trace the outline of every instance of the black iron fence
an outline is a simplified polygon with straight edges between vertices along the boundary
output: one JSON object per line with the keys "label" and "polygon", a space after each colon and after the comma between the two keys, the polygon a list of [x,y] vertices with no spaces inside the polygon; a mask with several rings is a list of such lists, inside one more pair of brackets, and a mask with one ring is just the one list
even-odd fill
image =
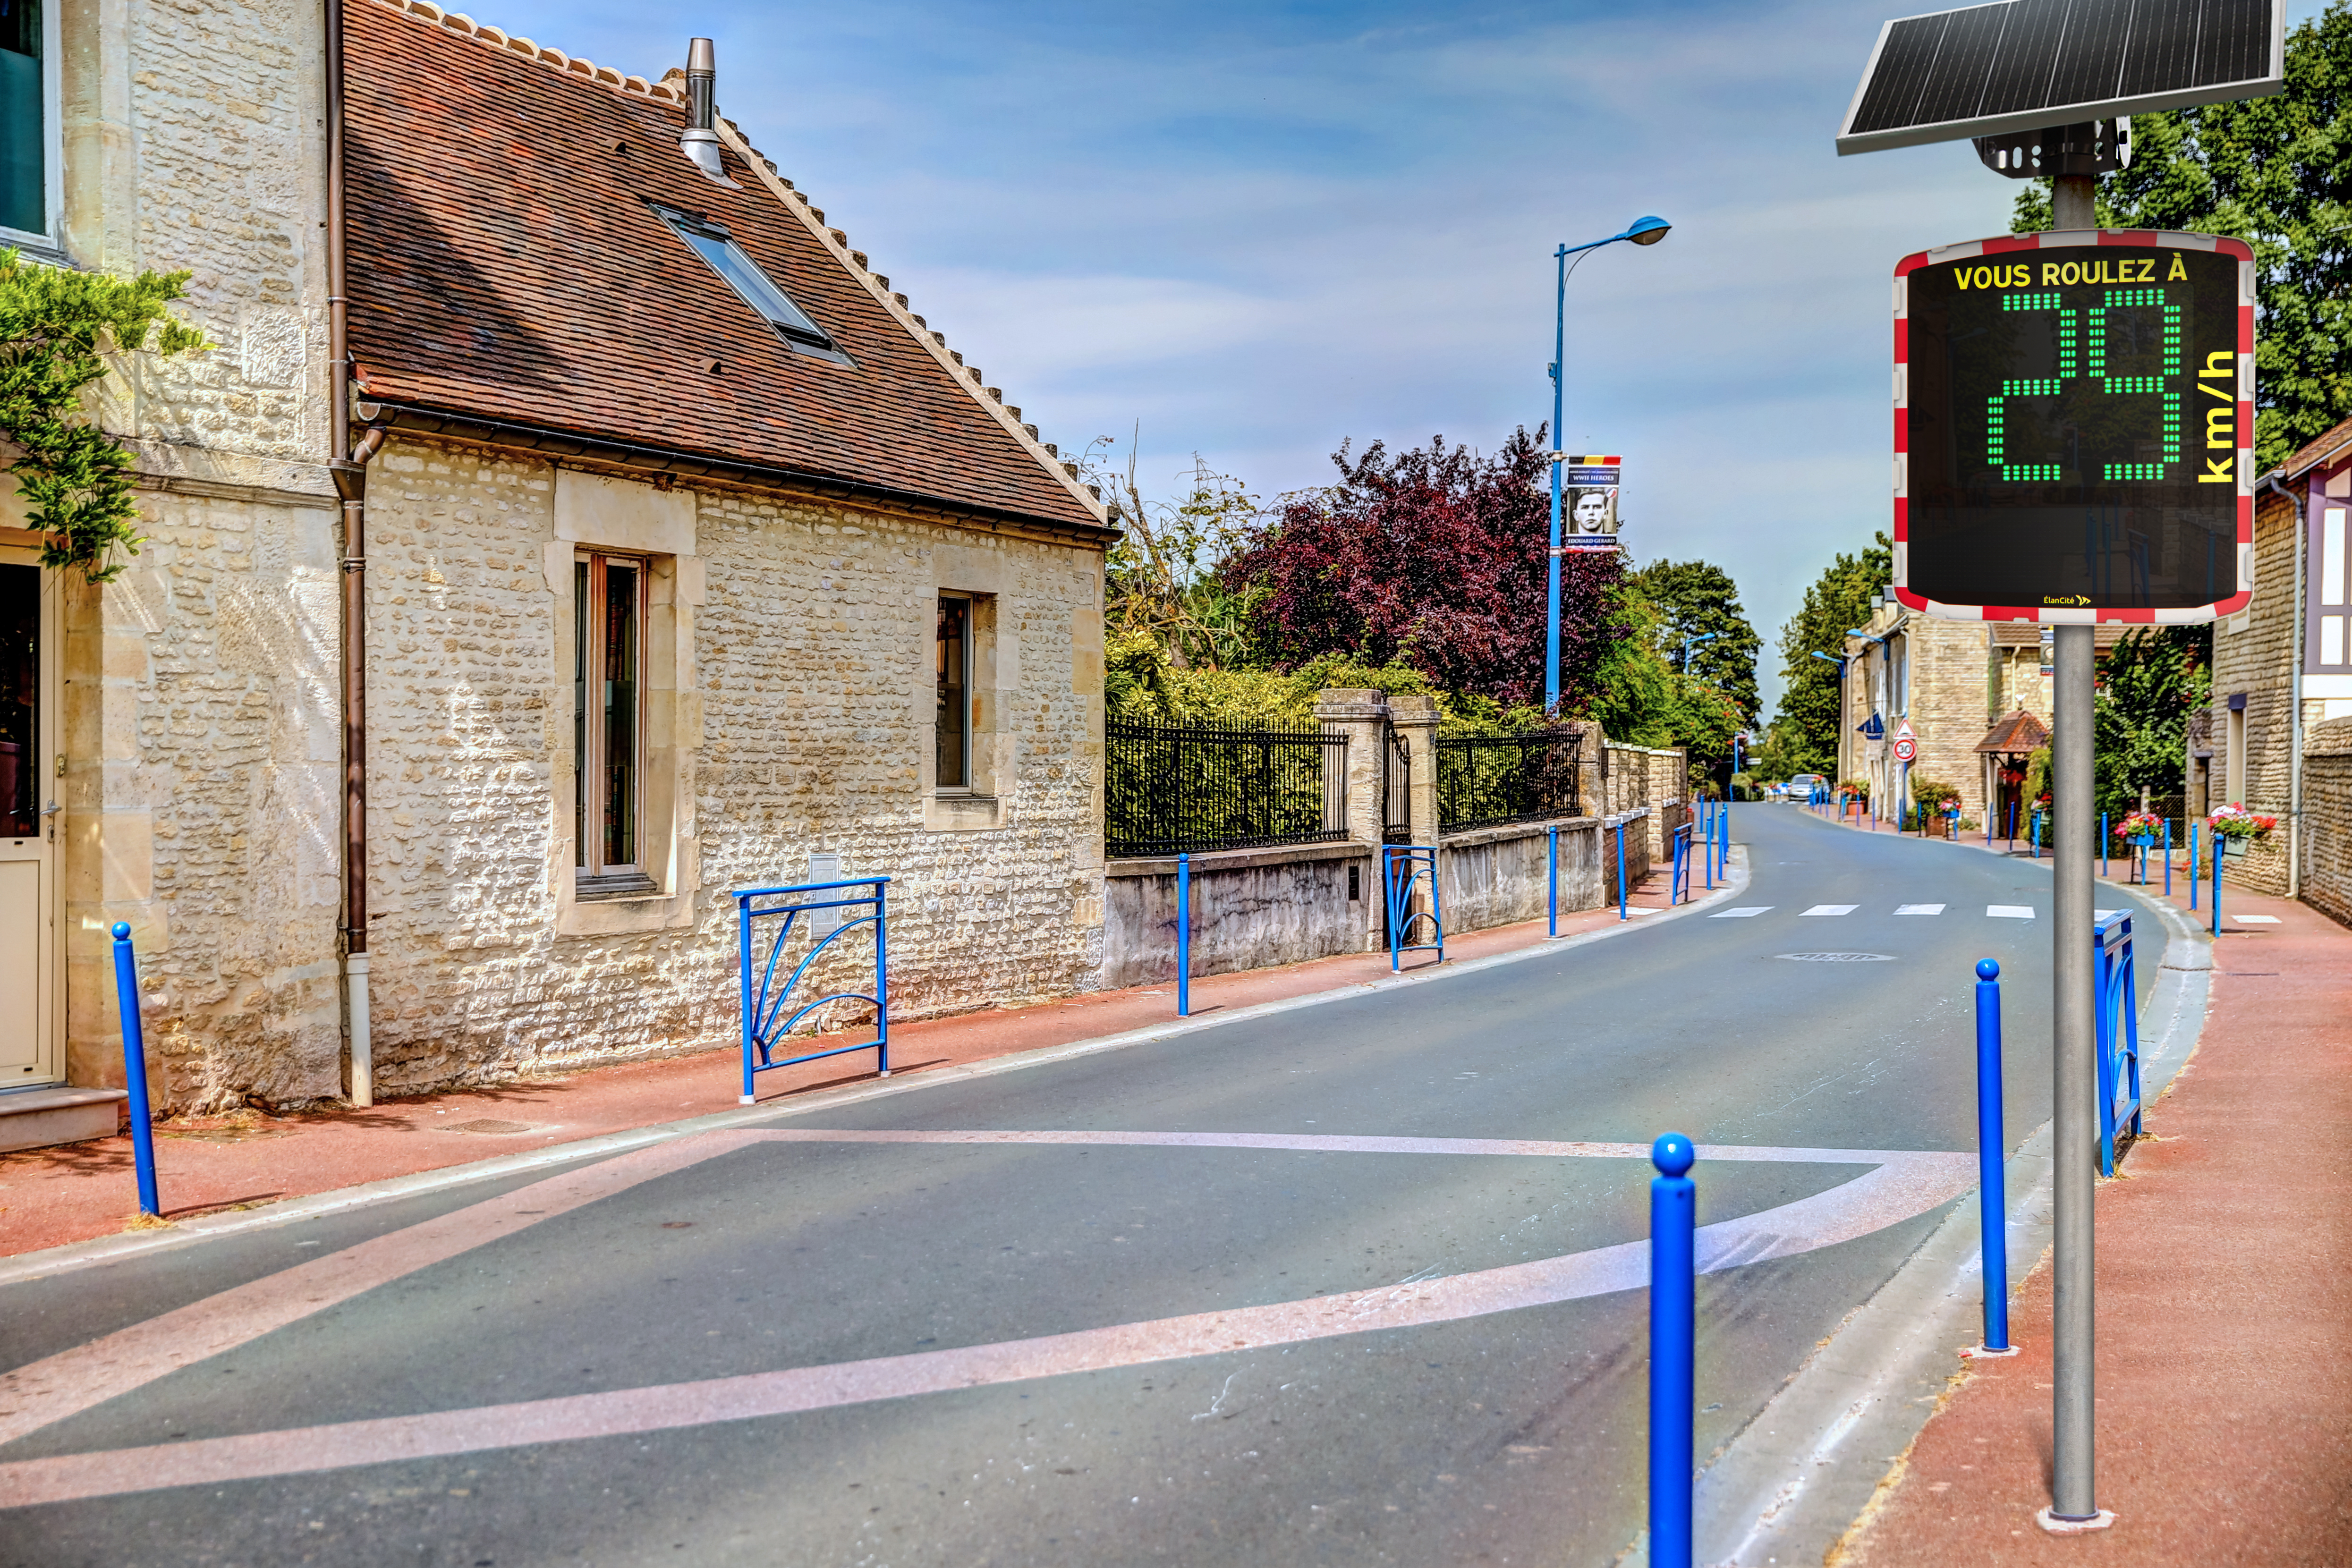
{"label": "black iron fence", "polygon": [[1565,728],[1509,737],[1441,737],[1435,743],[1441,831],[1454,832],[1510,822],[1580,814],[1579,762],[1581,731]]}
{"label": "black iron fence", "polygon": [[1106,854],[1117,858],[1343,840],[1348,837],[1345,801],[1347,737],[1342,734],[1166,726],[1112,721],[1106,725]]}

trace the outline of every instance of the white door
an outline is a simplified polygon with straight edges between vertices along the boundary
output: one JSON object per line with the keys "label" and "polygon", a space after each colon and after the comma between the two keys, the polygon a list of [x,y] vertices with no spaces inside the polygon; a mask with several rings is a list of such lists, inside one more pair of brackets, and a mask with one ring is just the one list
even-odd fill
{"label": "white door", "polygon": [[51,810],[58,789],[54,691],[55,588],[31,550],[0,547],[0,1090],[57,1082],[62,1078],[58,1011],[59,956],[57,940],[56,813]]}

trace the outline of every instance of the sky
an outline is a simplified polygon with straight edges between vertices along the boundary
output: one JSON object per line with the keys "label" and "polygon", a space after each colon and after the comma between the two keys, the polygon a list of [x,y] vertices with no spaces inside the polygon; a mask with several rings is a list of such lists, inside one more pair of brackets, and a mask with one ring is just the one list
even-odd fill
{"label": "sky", "polygon": [[[1768,711],[1780,688],[1777,632],[1833,554],[1864,547],[1891,515],[1891,272],[1910,251],[2004,232],[2019,184],[1983,169],[1966,142],[1838,158],[1832,140],[1883,19],[1937,7],[1934,0],[1519,5],[1202,0],[1183,5],[1054,0],[864,0],[854,6],[698,0],[668,9],[601,0],[472,0],[476,19],[651,79],[683,61],[688,35],[716,39],[720,109],[1066,456],[1100,435],[1138,440],[1145,496],[1175,494],[1195,455],[1263,497],[1329,483],[1341,442],[1420,445],[1434,435],[1485,450],[1549,418],[1554,246],[1603,237],[1652,213],[1675,225],[1656,246],[1611,246],[1589,256],[1570,283],[1566,450],[1623,456],[1622,537],[1636,560],[1706,559],[1729,570],[1767,646],[1760,678]],[[2319,6],[2289,0],[2290,26]]]}

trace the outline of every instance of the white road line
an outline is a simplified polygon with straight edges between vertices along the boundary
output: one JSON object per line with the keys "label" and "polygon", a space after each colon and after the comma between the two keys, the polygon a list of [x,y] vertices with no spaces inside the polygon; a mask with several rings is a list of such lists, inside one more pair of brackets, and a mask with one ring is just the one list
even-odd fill
{"label": "white road line", "polygon": [[1896,915],[1937,915],[1944,912],[1946,905],[1940,903],[1928,904],[1910,904],[1898,906],[1895,912]]}
{"label": "white road line", "polygon": [[[1350,1293],[1118,1324],[1036,1338],[701,1381],[0,1463],[0,1508],[5,1508],[755,1418],[1462,1319],[1640,1288],[1647,1282],[1647,1240]],[[1932,1209],[1969,1190],[1976,1179],[1975,1156],[1956,1153],[1701,1146],[1699,1160],[1869,1164],[1876,1168],[1820,1194],[1697,1231],[1697,1267],[1707,1273],[1833,1246]],[[1641,1160],[1643,1145],[1501,1140],[1151,1133],[839,1131],[794,1128],[770,1132],[761,1141],[1110,1145],[1309,1150],[1337,1153],[1490,1154]],[[304,1314],[303,1303],[287,1302],[252,1315],[272,1327]],[[265,1287],[301,1270],[256,1281]]]}
{"label": "white road line", "polygon": [[1769,911],[1772,906],[1747,906],[1729,909],[1714,914],[1708,918],[1742,918],[1754,917]]}
{"label": "white road line", "polygon": [[2034,909],[2031,906],[2001,904],[1987,905],[1987,917],[2031,920],[2036,918]]}
{"label": "white road line", "polygon": [[1818,904],[1801,912],[1801,917],[1816,916],[1842,916],[1851,914],[1860,906],[1850,904]]}

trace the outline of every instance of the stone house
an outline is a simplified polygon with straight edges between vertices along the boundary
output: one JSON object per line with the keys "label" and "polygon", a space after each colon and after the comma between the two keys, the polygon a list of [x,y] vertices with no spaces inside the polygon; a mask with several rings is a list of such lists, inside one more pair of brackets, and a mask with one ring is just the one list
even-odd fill
{"label": "stone house", "polygon": [[[2214,628],[2211,704],[2194,728],[2189,761],[2191,809],[2201,812],[2231,801],[2280,820],[2280,830],[2224,874],[2274,895],[2300,896],[2315,866],[2340,864],[2344,849],[2323,841],[2344,831],[2343,802],[2331,800],[2327,780],[2337,777],[2341,731],[2330,731],[2317,789],[2306,772],[2315,727],[2352,716],[2352,601],[2347,592],[2347,516],[2352,513],[2352,420],[2347,420],[2294,455],[2258,486],[2254,529],[2255,593],[2245,610]],[[2334,895],[2342,902],[2352,891],[2339,883]]]}
{"label": "stone house", "polygon": [[25,921],[48,934],[6,983],[40,1026],[16,1043],[10,1082],[99,1091],[121,1076],[105,927],[133,926],[158,1100],[175,1106],[325,1099],[399,1091],[730,1042],[735,1036],[733,887],[799,882],[815,866],[891,877],[894,1017],[1090,988],[1102,963],[1100,574],[1112,528],[1089,487],[730,123],[710,112],[707,75],[633,78],[412,0],[344,0],[325,32],[312,5],[54,8],[50,26],[64,82],[47,143],[59,168],[45,255],[111,270],[193,268],[188,312],[222,347],[114,384],[100,415],[136,452],[150,542],[103,590],[27,566],[30,535],[0,535],[0,570],[24,571],[25,705],[16,805],[56,792],[55,833],[16,840]]}
{"label": "stone house", "polygon": [[[1904,786],[1903,768],[1892,756],[1900,724],[1911,725],[1917,752],[1911,777],[1956,785],[1965,817],[2005,825],[2014,806],[2021,834],[2026,817],[2020,779],[2025,757],[2046,740],[2053,714],[2049,640],[2041,627],[2023,623],[1934,619],[1907,609],[1885,592],[1844,648],[1838,779],[1867,779],[1874,798],[1891,803]],[[2095,628],[2095,644],[2101,653],[2116,644],[2130,628],[2107,622]]]}

